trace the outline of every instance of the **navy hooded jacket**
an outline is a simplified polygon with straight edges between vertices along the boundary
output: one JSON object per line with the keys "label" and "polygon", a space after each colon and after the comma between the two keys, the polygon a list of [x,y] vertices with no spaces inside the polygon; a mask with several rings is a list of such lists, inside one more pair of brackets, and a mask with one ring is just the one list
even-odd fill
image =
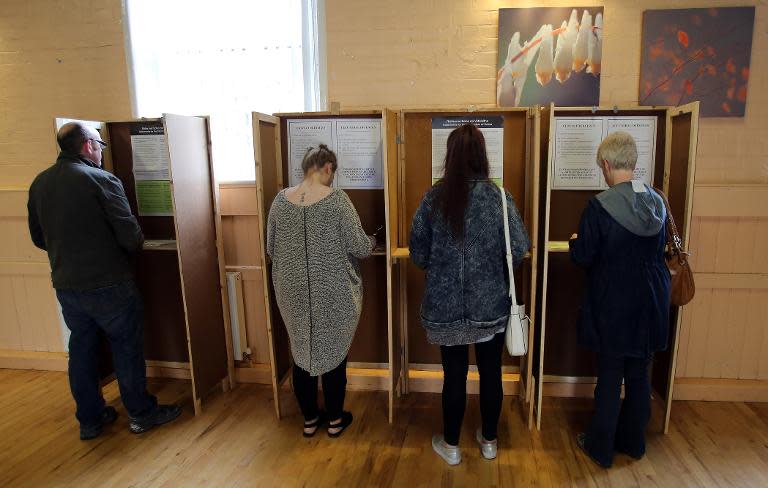
{"label": "navy hooded jacket", "polygon": [[668,340],[670,297],[670,276],[663,254],[666,242],[666,212],[662,198],[646,185],[638,182],[627,182],[616,185],[591,199],[582,215],[577,238],[570,241],[570,255],[573,262],[586,269],[587,283],[578,324],[579,346],[604,354],[625,357],[648,357],[653,352],[666,349]]}

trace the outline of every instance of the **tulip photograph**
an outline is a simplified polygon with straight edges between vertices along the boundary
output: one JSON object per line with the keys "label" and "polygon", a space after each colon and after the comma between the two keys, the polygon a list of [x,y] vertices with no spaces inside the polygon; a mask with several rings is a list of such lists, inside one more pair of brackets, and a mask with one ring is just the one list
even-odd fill
{"label": "tulip photograph", "polygon": [[509,107],[546,105],[552,102],[560,106],[595,106],[599,104],[600,79],[604,17],[602,7],[568,7],[564,8],[511,8],[499,9],[499,40],[497,72],[497,106]]}
{"label": "tulip photograph", "polygon": [[665,105],[674,106],[700,100],[700,116],[705,117],[743,117],[745,112],[755,11],[755,7],[733,7],[665,10],[646,10],[643,16],[641,69],[638,101],[640,105]]}

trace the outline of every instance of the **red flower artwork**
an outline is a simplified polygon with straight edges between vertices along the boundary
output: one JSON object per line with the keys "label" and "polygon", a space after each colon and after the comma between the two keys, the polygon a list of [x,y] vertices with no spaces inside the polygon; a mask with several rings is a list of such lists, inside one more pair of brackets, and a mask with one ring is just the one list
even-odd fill
{"label": "red flower artwork", "polygon": [[663,10],[649,10],[644,12],[642,57],[638,99],[640,105],[678,105],[698,100],[700,104],[700,114],[705,117],[731,117],[744,115],[746,106],[752,34],[754,25],[754,7]]}

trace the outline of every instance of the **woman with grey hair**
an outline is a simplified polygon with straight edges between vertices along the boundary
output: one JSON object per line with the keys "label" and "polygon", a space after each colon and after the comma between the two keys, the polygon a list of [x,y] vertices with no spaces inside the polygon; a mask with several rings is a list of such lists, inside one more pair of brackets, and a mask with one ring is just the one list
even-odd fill
{"label": "woman with grey hair", "polygon": [[[302,162],[304,177],[299,185],[283,190],[275,197],[268,216],[267,252],[272,259],[272,275],[277,304],[289,335],[293,360],[293,388],[305,420],[303,435],[309,438],[328,421],[328,436],[337,438],[352,421],[352,414],[343,410],[346,384],[346,358],[361,314],[363,289],[358,259],[368,257],[372,252],[376,239],[366,236],[356,211],[348,196],[342,190],[330,188],[338,165],[336,155],[323,144],[308,150]],[[326,412],[319,410],[317,400],[318,376],[322,377]]]}
{"label": "woman with grey hair", "polygon": [[[597,384],[595,390],[594,413],[588,431],[577,436],[577,444],[595,462],[603,468],[611,467],[615,451],[639,459],[646,453],[644,431],[650,417],[650,400],[651,396],[648,368],[652,353],[667,348],[670,299],[670,275],[663,256],[666,240],[666,211],[662,197],[642,182],[632,179],[637,159],[637,148],[631,134],[617,131],[605,138],[597,151],[597,162],[610,188],[590,199],[582,215],[578,232],[570,239],[570,254],[572,261],[586,270],[587,284],[578,322],[579,344],[597,353]],[[622,380],[625,387],[625,399],[620,399]]]}

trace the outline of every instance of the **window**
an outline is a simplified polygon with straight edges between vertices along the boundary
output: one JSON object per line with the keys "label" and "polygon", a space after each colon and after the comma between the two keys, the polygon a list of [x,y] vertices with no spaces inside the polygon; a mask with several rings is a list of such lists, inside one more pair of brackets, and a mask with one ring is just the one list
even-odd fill
{"label": "window", "polygon": [[188,0],[127,0],[129,58],[133,79],[134,112],[137,117],[157,117],[164,113],[211,116],[212,150],[218,181],[248,181],[254,179],[251,119],[251,111],[267,113],[324,109],[320,56],[321,40],[318,35],[318,20],[322,14],[322,0],[282,0],[278,2],[262,0],[220,0],[214,1]]}

